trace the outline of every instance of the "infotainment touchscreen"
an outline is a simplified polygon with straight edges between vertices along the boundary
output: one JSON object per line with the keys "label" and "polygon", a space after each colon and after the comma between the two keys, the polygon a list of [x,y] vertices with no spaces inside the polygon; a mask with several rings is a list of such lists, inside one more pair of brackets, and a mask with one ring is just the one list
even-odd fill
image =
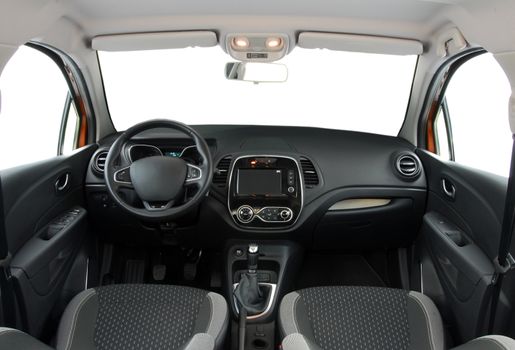
{"label": "infotainment touchscreen", "polygon": [[237,195],[269,195],[273,196],[282,194],[282,171],[279,169],[238,169],[237,190]]}

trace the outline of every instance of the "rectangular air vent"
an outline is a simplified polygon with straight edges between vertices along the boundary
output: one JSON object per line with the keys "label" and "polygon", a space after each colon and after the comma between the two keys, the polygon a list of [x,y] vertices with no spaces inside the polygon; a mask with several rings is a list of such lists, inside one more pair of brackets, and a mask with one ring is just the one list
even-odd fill
{"label": "rectangular air vent", "polygon": [[223,158],[222,158],[217,165],[213,178],[213,183],[219,185],[226,186],[228,174],[232,158],[231,156],[227,156]]}
{"label": "rectangular air vent", "polygon": [[313,188],[313,187],[318,185],[319,183],[319,178],[315,168],[313,164],[309,159],[302,157],[300,160],[301,165],[304,179],[304,183],[306,188]]}

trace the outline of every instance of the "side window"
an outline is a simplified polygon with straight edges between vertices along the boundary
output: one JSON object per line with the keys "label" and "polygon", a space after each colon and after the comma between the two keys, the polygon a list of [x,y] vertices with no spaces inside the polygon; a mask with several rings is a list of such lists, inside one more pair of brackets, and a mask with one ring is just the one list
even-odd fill
{"label": "side window", "polygon": [[435,119],[434,130],[435,136],[436,150],[438,154],[447,160],[454,160],[454,151],[452,145],[452,132],[447,103],[445,97],[438,111],[438,113]]}
{"label": "side window", "polygon": [[0,169],[8,168],[50,158],[63,153],[67,153],[76,148],[79,122],[74,104],[71,100],[67,83],[63,74],[55,62],[45,54],[28,46],[21,46],[5,67],[0,77],[1,106],[0,111]]}
{"label": "side window", "polygon": [[80,118],[72,98],[71,94],[68,93],[65,106],[63,115],[63,119],[61,129],[61,134],[59,138],[60,142],[60,148],[59,150],[61,154],[68,154],[77,148],[78,144],[80,129]]}
{"label": "side window", "polygon": [[503,70],[493,56],[488,53],[472,58],[459,67],[451,78],[446,90],[444,99],[434,123],[436,150],[443,158],[453,160],[461,164],[503,176],[508,176],[511,156],[512,141],[508,118],[508,103],[511,92],[510,84]]}

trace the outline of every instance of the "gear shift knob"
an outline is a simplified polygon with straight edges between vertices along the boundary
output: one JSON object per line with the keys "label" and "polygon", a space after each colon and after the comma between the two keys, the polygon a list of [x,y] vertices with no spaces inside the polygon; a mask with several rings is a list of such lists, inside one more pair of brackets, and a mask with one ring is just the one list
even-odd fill
{"label": "gear shift knob", "polygon": [[249,244],[247,253],[247,257],[248,269],[249,273],[255,273],[258,267],[259,253],[259,246],[256,244]]}

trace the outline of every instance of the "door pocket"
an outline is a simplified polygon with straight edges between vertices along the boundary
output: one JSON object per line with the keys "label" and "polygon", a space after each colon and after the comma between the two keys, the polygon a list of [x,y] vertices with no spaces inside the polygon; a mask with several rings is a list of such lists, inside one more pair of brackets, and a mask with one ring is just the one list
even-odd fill
{"label": "door pocket", "polygon": [[424,215],[423,234],[429,243],[430,251],[433,256],[442,281],[446,284],[457,299],[463,302],[469,299],[473,294],[476,286],[481,279],[493,274],[493,267],[492,263],[479,247],[472,241],[464,231],[453,223],[447,218],[441,214],[435,212],[431,212]]}

